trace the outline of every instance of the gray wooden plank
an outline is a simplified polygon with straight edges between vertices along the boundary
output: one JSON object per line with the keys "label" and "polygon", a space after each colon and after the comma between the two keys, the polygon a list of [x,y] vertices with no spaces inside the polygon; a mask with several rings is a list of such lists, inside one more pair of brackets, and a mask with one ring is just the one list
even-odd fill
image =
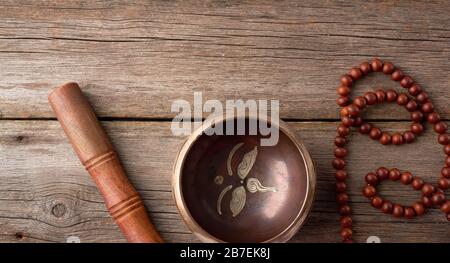
{"label": "gray wooden plank", "polygon": [[[446,1],[367,1],[363,3],[321,0],[307,3],[302,1],[175,1],[78,1],[19,1],[5,0],[0,7],[0,118],[53,118],[46,96],[51,89],[67,81],[79,81],[100,115],[104,117],[169,118],[175,115],[170,110],[171,102],[177,99],[193,100],[193,91],[203,91],[205,99],[278,99],[281,103],[281,114],[283,118],[307,120],[337,119],[336,89],[340,75],[347,72],[351,66],[376,56],[395,62],[416,79],[430,94],[443,117],[450,119],[449,97],[450,49],[450,3]],[[372,86],[397,87],[394,83],[381,75],[364,80],[356,88],[358,94]],[[368,117],[375,119],[406,119],[409,115],[400,111],[391,112],[377,110]]]}
{"label": "gray wooden plank", "polygon": [[[0,124],[0,242],[65,242],[69,236],[77,236],[84,242],[124,242],[125,240],[111,219],[96,188],[72,150],[57,121],[2,120]],[[355,214],[355,237],[357,242],[365,242],[368,236],[379,236],[383,242],[449,242],[450,226],[438,209],[431,209],[427,215],[408,221],[387,216],[372,208],[361,194],[364,175],[380,166],[404,168],[432,183],[436,181],[443,162],[442,148],[437,144],[435,135],[429,129],[416,143],[398,147],[381,145],[372,141],[365,136],[354,134],[350,137],[349,151],[350,193]],[[109,133],[130,178],[140,193],[157,228],[167,242],[198,242],[179,217],[171,195],[170,179],[172,167],[176,154],[184,139],[171,135],[169,122],[115,121],[105,121],[104,125]],[[313,211],[306,224],[291,241],[293,242],[337,242],[339,227],[335,201],[333,170],[331,166],[335,122],[290,122],[309,149],[316,164],[318,181],[318,190]],[[392,200],[408,205],[421,195],[400,184],[387,183],[381,187],[383,195]],[[381,127],[385,127],[389,130],[401,130],[408,126],[406,122],[376,122]]]}

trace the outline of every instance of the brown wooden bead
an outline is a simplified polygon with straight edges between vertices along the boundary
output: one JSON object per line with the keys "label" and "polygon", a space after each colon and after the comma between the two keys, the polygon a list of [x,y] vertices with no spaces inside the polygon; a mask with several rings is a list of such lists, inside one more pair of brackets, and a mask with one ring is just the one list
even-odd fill
{"label": "brown wooden bead", "polygon": [[371,65],[373,71],[377,72],[382,71],[383,67],[383,62],[380,60],[376,58],[372,60]]}
{"label": "brown wooden bead", "polygon": [[346,215],[350,215],[351,213],[351,209],[349,205],[345,204],[343,205],[341,205],[339,209],[339,213],[344,216]]}
{"label": "brown wooden bead", "polygon": [[336,198],[337,202],[342,205],[347,204],[347,203],[349,199],[348,195],[345,193],[339,193]]}
{"label": "brown wooden bead", "polygon": [[363,109],[366,105],[366,99],[364,97],[360,96],[359,96],[354,99],[353,104],[355,104],[359,109]]}
{"label": "brown wooden bead", "polygon": [[400,180],[402,184],[407,185],[411,184],[411,183],[413,180],[413,175],[409,172],[403,172],[401,175],[401,176]]}
{"label": "brown wooden bead", "polygon": [[392,80],[396,81],[400,81],[404,76],[404,74],[402,70],[398,69],[394,70],[394,71],[391,76]]}
{"label": "brown wooden bead", "polygon": [[341,86],[337,88],[337,94],[341,96],[348,96],[350,94],[351,90],[348,86]]}
{"label": "brown wooden bead", "polygon": [[408,88],[412,86],[414,82],[412,78],[409,76],[405,76],[401,79],[400,84],[403,88]]}
{"label": "brown wooden bead", "polygon": [[375,91],[375,94],[377,98],[377,103],[382,103],[384,102],[386,98],[386,94],[384,90],[379,89]]}
{"label": "brown wooden bead", "polygon": [[395,65],[394,67],[393,63],[389,62],[385,62],[383,66],[382,70],[384,74],[392,74],[392,73],[395,69]]}
{"label": "brown wooden bead", "polygon": [[412,219],[415,215],[414,209],[410,207],[405,207],[404,210],[404,217],[408,219]]}
{"label": "brown wooden bead", "polygon": [[438,206],[445,202],[446,200],[445,194],[444,194],[443,190],[438,188],[434,194],[432,195],[431,200],[433,204],[434,205]]}
{"label": "brown wooden bead", "polygon": [[445,165],[448,167],[450,167],[450,156],[447,156],[445,160]]}
{"label": "brown wooden bead", "polygon": [[428,101],[429,96],[428,95],[426,92],[423,91],[417,95],[416,98],[417,102],[422,104]]}
{"label": "brown wooden bead", "polygon": [[413,112],[413,111],[417,110],[418,106],[419,105],[415,102],[417,101],[411,100],[405,105],[405,107],[409,112]]}
{"label": "brown wooden bead", "polygon": [[424,129],[422,124],[418,123],[413,123],[410,128],[412,133],[413,132],[416,135],[420,135],[423,131]]}
{"label": "brown wooden bead", "polygon": [[334,142],[336,146],[340,147],[345,146],[346,142],[346,138],[341,136],[337,136],[336,135],[335,140]]}
{"label": "brown wooden bead", "polygon": [[350,104],[350,99],[348,97],[344,96],[340,97],[336,100],[336,102],[339,106],[344,107]]}
{"label": "brown wooden bead", "polygon": [[400,145],[404,143],[404,139],[402,135],[398,133],[396,133],[392,135],[392,143],[395,145]]}
{"label": "brown wooden bead", "polygon": [[429,184],[424,184],[422,188],[422,192],[424,196],[430,197],[435,191],[435,190],[434,186],[433,186]]}
{"label": "brown wooden bead", "polygon": [[450,213],[447,213],[446,216],[447,221],[449,221],[450,223]]}
{"label": "brown wooden bead", "polygon": [[442,204],[440,208],[442,212],[447,213],[445,214],[449,214],[450,212],[450,201],[447,201],[443,204]]}
{"label": "brown wooden bead", "polygon": [[417,96],[422,90],[422,89],[419,85],[415,84],[413,84],[408,90],[409,93],[413,96]]}
{"label": "brown wooden bead", "polygon": [[342,216],[340,220],[341,227],[345,228],[349,228],[351,227],[353,222],[350,216]]}
{"label": "brown wooden bead", "polygon": [[348,107],[348,106],[344,107],[340,110],[340,116],[343,117],[347,116],[347,117],[349,116]]}
{"label": "brown wooden bead", "polygon": [[423,185],[424,185],[424,181],[419,177],[415,176],[412,182],[413,183],[411,183],[414,190],[418,190],[422,189]]}
{"label": "brown wooden bead", "polygon": [[346,148],[338,147],[334,150],[335,157],[342,158],[346,156],[347,154],[347,150]]}
{"label": "brown wooden bead", "polygon": [[402,105],[402,106],[407,104],[409,100],[408,96],[404,93],[400,93],[397,98],[397,103],[398,105]]}
{"label": "brown wooden bead", "polygon": [[426,196],[422,196],[422,203],[423,203],[425,207],[431,207],[433,205],[431,200],[432,199]]}
{"label": "brown wooden bead", "polygon": [[442,177],[449,178],[450,178],[450,167],[444,167],[441,169],[441,173]]}
{"label": "brown wooden bead", "polygon": [[447,124],[441,121],[441,122],[436,123],[434,126],[435,133],[436,132],[440,134],[446,133],[448,128]]}
{"label": "brown wooden bead", "polygon": [[415,214],[419,216],[424,214],[425,210],[425,208],[423,204],[419,202],[415,202],[417,203],[414,203],[412,207],[415,213]]}
{"label": "brown wooden bead", "polygon": [[350,133],[350,129],[342,124],[340,124],[337,129],[337,133],[341,136],[345,137],[346,136]]}
{"label": "brown wooden bead", "polygon": [[444,148],[444,152],[446,155],[450,155],[450,145],[448,144],[449,145],[445,145]]}
{"label": "brown wooden bead", "polygon": [[372,185],[368,185],[363,188],[363,195],[368,198],[373,197],[376,195],[376,191],[375,187],[371,186]]}
{"label": "brown wooden bead", "polygon": [[431,113],[427,116],[427,118],[428,122],[432,124],[436,124],[436,123],[440,122],[441,119],[438,113],[434,112],[433,112]]}
{"label": "brown wooden bead", "polygon": [[423,120],[423,116],[424,116],[422,112],[420,111],[415,111],[411,112],[411,118],[413,122],[421,122]]}
{"label": "brown wooden bead", "polygon": [[360,64],[360,67],[359,67],[363,74],[367,74],[372,71],[371,65],[368,62],[364,62]]}
{"label": "brown wooden bead", "polygon": [[383,167],[381,167],[376,170],[376,174],[378,178],[379,181],[381,181],[385,180],[389,178],[389,174],[390,172],[387,168]]}
{"label": "brown wooden bead", "polygon": [[368,173],[365,177],[365,182],[366,180],[367,184],[374,186],[377,185],[378,181],[378,178],[376,174],[372,173]]}
{"label": "brown wooden bead", "polygon": [[341,119],[341,123],[345,126],[347,127],[351,127],[353,126],[354,120],[353,118],[347,116],[343,116]]}
{"label": "brown wooden bead", "polygon": [[421,107],[421,111],[424,113],[430,113],[434,111],[434,106],[431,102],[428,102],[424,103]]}
{"label": "brown wooden bead", "polygon": [[363,122],[362,118],[359,116],[357,116],[353,118],[354,120],[353,127],[357,127],[361,126],[361,125]]}
{"label": "brown wooden bead", "polygon": [[375,127],[374,126],[371,130],[369,135],[372,139],[377,140],[381,137],[382,133],[380,129]]}
{"label": "brown wooden bead", "polygon": [[389,102],[393,102],[397,100],[398,94],[396,91],[392,90],[388,90],[386,93],[386,100]]}
{"label": "brown wooden bead", "polygon": [[350,87],[353,83],[353,80],[351,76],[349,75],[342,75],[340,79],[342,85]]}
{"label": "brown wooden bead", "polygon": [[386,145],[391,144],[392,138],[390,137],[392,136],[387,133],[382,133],[382,136],[380,138],[380,143],[384,145]]}
{"label": "brown wooden bead", "polygon": [[396,181],[400,179],[401,178],[401,174],[400,170],[396,168],[393,168],[389,170],[389,179],[393,181]]}
{"label": "brown wooden bead", "polygon": [[332,164],[335,169],[340,170],[344,169],[345,165],[345,161],[343,159],[339,158],[335,158],[332,162]]}
{"label": "brown wooden bead", "polygon": [[446,190],[450,188],[450,179],[444,178],[440,178],[438,181],[438,187],[443,190]]}
{"label": "brown wooden bead", "polygon": [[363,123],[359,128],[359,132],[362,134],[366,134],[370,133],[371,128],[372,128],[371,124],[367,123]]}
{"label": "brown wooden bead", "polygon": [[381,207],[381,211],[386,214],[388,214],[392,213],[393,208],[393,204],[389,201],[385,201],[387,200],[383,201],[383,203]]}
{"label": "brown wooden bead", "polygon": [[438,143],[442,145],[446,145],[450,143],[450,136],[447,134],[440,134],[438,137]]}
{"label": "brown wooden bead", "polygon": [[442,192],[438,191],[437,190],[431,198],[432,203],[437,206],[437,205],[441,205],[445,200],[445,196]]}
{"label": "brown wooden bead", "polygon": [[337,193],[341,193],[345,191],[347,186],[346,185],[344,182],[337,182],[336,185],[336,191]]}
{"label": "brown wooden bead", "polygon": [[393,209],[392,213],[394,217],[403,217],[404,213],[404,210],[402,206],[397,204],[395,204],[393,208]]}
{"label": "brown wooden bead", "polygon": [[335,177],[337,181],[342,182],[344,182],[347,177],[347,172],[344,170],[337,170],[335,173]]}
{"label": "brown wooden bead", "polygon": [[403,136],[404,139],[406,143],[410,143],[414,141],[415,140],[415,136],[414,133],[410,132],[412,131],[408,131],[404,133]]}
{"label": "brown wooden bead", "polygon": [[344,228],[342,229],[340,234],[343,239],[343,240],[347,240],[351,238],[353,233],[352,234],[352,230],[349,228]]}
{"label": "brown wooden bead", "polygon": [[353,116],[351,117],[356,117],[359,113],[359,109],[356,105],[352,104],[351,104],[347,106],[348,111],[348,115]]}
{"label": "brown wooden bead", "polygon": [[376,103],[377,101],[377,97],[375,93],[373,92],[367,92],[364,95],[365,100],[366,98],[366,104],[368,105],[372,105]]}
{"label": "brown wooden bead", "polygon": [[349,75],[353,78],[351,79],[356,80],[360,79],[363,73],[362,72],[359,68],[355,67],[354,67],[349,71]]}
{"label": "brown wooden bead", "polygon": [[371,205],[376,208],[380,208],[383,204],[383,199],[381,197],[377,196],[375,196],[371,201]]}

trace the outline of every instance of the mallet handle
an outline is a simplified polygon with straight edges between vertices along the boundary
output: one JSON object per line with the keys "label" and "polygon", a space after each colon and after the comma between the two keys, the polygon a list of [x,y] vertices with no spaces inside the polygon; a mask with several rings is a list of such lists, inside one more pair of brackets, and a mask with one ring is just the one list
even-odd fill
{"label": "mallet handle", "polygon": [[143,203],[138,193],[129,181],[111,144],[108,137],[99,122],[91,106],[76,83],[67,83],[55,89],[49,96],[49,102],[64,131],[82,163],[94,180],[104,199],[107,207],[110,213],[126,237],[129,242],[163,242],[160,236],[150,221]]}

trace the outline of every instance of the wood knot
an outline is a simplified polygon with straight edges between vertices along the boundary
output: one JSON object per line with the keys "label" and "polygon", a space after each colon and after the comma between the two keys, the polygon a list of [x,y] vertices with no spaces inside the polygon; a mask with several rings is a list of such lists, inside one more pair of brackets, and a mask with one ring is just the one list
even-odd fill
{"label": "wood knot", "polygon": [[25,139],[25,137],[21,135],[20,135],[16,137],[16,141],[21,142]]}
{"label": "wood knot", "polygon": [[17,240],[23,240],[24,238],[24,234],[22,232],[18,232],[14,234],[14,235]]}
{"label": "wood knot", "polygon": [[56,203],[52,208],[51,212],[55,217],[59,218],[65,215],[65,214],[67,210],[66,206],[62,203]]}

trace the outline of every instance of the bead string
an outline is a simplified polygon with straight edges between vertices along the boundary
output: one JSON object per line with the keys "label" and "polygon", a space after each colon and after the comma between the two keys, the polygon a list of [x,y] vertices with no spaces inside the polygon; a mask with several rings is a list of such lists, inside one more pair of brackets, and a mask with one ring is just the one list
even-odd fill
{"label": "bead string", "polygon": [[[438,136],[437,142],[444,146],[445,163],[436,186],[425,182],[418,176],[413,176],[409,171],[401,171],[396,168],[379,167],[375,172],[369,172],[365,178],[367,185],[363,187],[362,194],[368,198],[372,206],[379,209],[384,213],[391,214],[395,217],[402,217],[410,219],[424,214],[426,209],[432,207],[439,207],[450,222],[450,200],[447,200],[444,191],[450,188],[450,137],[447,133],[448,126],[441,119],[428,95],[410,76],[404,74],[402,70],[398,69],[390,62],[383,62],[375,57],[370,63],[364,62],[358,67],[354,67],[340,79],[341,85],[337,90],[338,95],[337,104],[342,107],[340,112],[341,122],[337,129],[337,135],[334,141],[335,147],[334,152],[335,158],[332,162],[335,172],[337,200],[339,207],[341,231],[340,232],[343,242],[349,243],[353,241],[352,220],[351,215],[352,211],[349,202],[349,197],[346,192],[347,186],[345,181],[349,174],[345,169],[346,163],[344,159],[348,152],[345,146],[352,127],[357,128],[360,133],[367,135],[373,140],[377,140],[384,145],[401,145],[405,143],[412,143],[416,137],[422,134],[424,130],[423,122],[428,121],[433,127]],[[392,134],[383,131],[372,124],[364,121],[360,115],[361,111],[369,106],[386,102],[395,102],[399,105],[404,107],[410,112],[412,123],[410,129],[401,133],[397,132]],[[355,97],[352,101],[349,96],[351,92],[351,87],[358,79],[371,72],[381,72],[391,76],[392,80],[400,82],[401,86],[406,89],[410,96],[406,93],[398,93],[392,89],[386,91],[379,89],[373,92],[367,92],[362,96]],[[422,192],[421,200],[410,206],[395,204],[382,198],[377,192],[376,187],[382,182],[387,179],[400,182],[405,185],[411,185],[413,189]]]}

